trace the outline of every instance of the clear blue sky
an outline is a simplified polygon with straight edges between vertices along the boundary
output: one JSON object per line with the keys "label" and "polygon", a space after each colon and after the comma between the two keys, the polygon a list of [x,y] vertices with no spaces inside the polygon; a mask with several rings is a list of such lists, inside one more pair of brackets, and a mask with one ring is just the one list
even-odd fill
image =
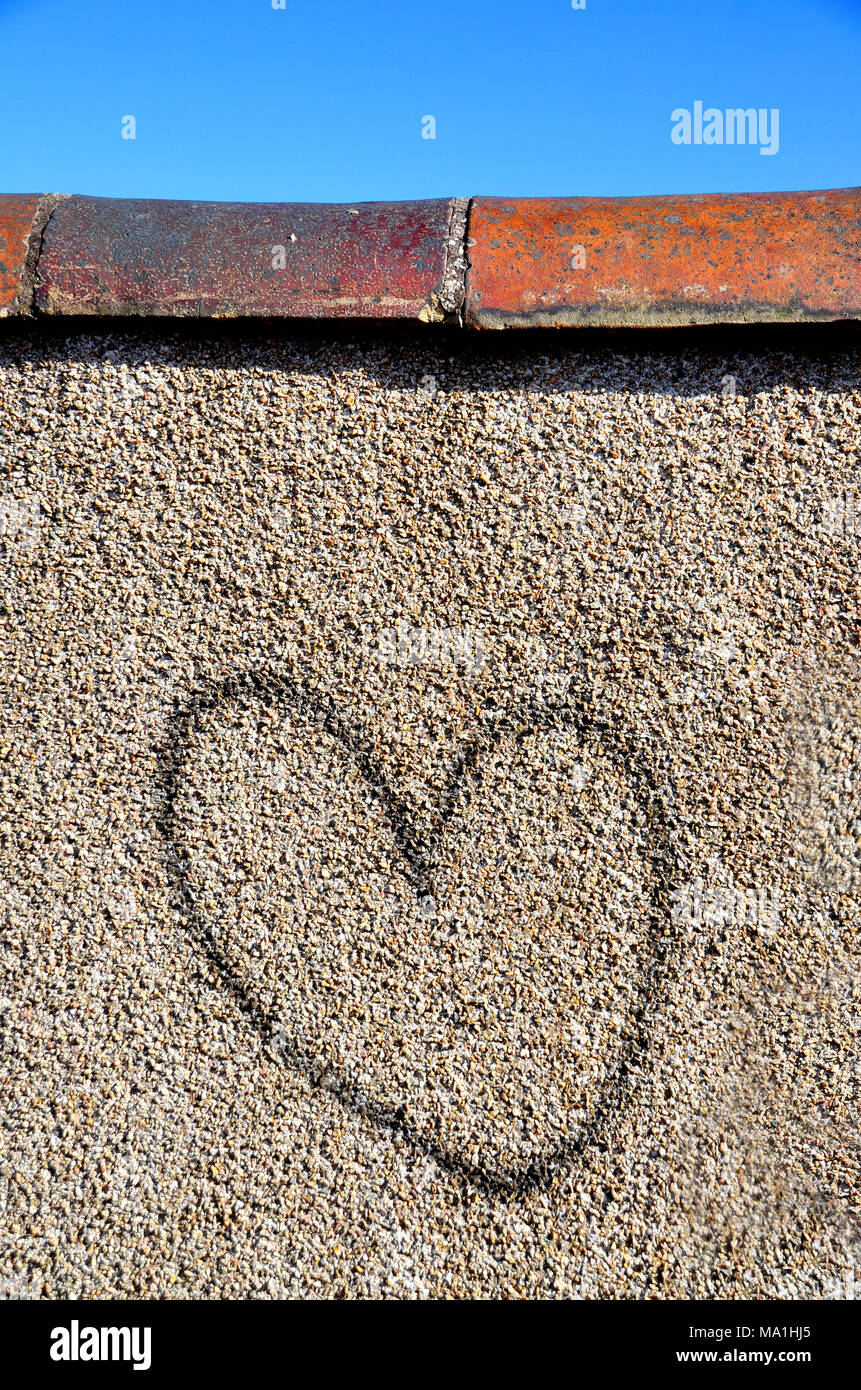
{"label": "clear blue sky", "polygon": [[[288,201],[343,201],[483,194],[558,195],[802,189],[861,184],[861,0],[588,0],[580,11],[567,0],[290,0],[275,10],[271,0],[0,0],[0,191],[60,191],[119,196]],[[779,151],[763,155],[758,144],[675,145],[670,137],[672,110],[709,106],[779,109]],[[435,117],[436,139],[422,139],[422,118]],[[135,117],[135,140],[120,136],[124,116]]]}

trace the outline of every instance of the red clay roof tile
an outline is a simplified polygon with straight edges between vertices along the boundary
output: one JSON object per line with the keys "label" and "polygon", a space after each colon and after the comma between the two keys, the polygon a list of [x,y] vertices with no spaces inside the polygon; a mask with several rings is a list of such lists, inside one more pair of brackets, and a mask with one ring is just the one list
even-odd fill
{"label": "red clay roof tile", "polygon": [[861,189],[822,192],[694,195],[638,198],[478,199],[344,205],[216,203],[22,195],[0,196],[0,314],[221,317],[406,318],[464,322],[471,327],[594,325],[648,326],[861,318]]}
{"label": "red clay roof tile", "polygon": [[27,266],[31,238],[41,198],[40,194],[0,194],[0,318],[26,311],[29,285]]}
{"label": "red clay roof tile", "polygon": [[766,194],[726,194],[629,198],[475,199],[471,209],[467,324],[479,327],[590,325],[683,325],[716,322],[781,321],[861,317],[861,188],[834,191]]}
{"label": "red clay roof tile", "polygon": [[36,283],[36,308],[40,313],[109,315],[365,317],[388,318],[431,316],[445,276],[447,240],[453,200],[343,205],[218,203],[73,197],[57,210],[46,229]]}

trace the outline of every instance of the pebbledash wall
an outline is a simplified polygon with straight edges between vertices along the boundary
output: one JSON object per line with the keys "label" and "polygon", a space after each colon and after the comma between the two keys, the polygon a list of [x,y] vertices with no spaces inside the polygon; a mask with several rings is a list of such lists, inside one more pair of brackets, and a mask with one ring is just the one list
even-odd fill
{"label": "pebbledash wall", "polygon": [[208,204],[29,195],[0,197],[0,693],[0,909],[4,946],[4,1078],[11,1090],[0,1281],[7,1296],[323,1296],[854,1297],[859,1271],[858,1026],[861,899],[861,459],[861,190],[766,195],[536,200],[485,198],[345,206]]}

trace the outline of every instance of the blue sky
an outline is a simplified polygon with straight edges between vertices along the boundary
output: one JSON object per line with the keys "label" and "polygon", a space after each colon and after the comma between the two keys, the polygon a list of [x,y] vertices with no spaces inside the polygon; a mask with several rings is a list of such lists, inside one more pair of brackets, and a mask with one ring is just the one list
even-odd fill
{"label": "blue sky", "polygon": [[[861,183],[861,0],[587,0],[583,10],[564,0],[292,0],[276,10],[271,0],[0,0],[0,192],[55,191],[121,196],[284,201],[343,201],[488,194],[603,195],[838,187]],[[750,107],[779,110],[779,152],[762,155],[758,144],[678,145],[671,140],[671,113],[697,101],[707,108]],[[124,116],[135,117],[135,139],[121,138]],[[422,120],[434,116],[435,139],[422,138]]]}

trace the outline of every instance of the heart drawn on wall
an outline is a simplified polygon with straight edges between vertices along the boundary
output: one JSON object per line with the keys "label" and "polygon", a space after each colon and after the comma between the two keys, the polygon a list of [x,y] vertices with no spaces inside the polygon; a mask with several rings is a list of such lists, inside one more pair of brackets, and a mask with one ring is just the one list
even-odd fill
{"label": "heart drawn on wall", "polygon": [[667,906],[676,874],[674,835],[650,759],[627,734],[575,705],[532,704],[492,715],[458,755],[429,833],[390,790],[369,738],[330,700],[318,699],[287,678],[263,670],[212,684],[197,692],[174,717],[165,770],[166,801],[162,823],[173,878],[191,925],[226,984],[276,1056],[367,1117],[402,1134],[446,1167],[493,1191],[520,1191],[547,1182],[574,1155],[599,1136],[609,1116],[624,1103],[631,1061],[646,1045],[648,1013],[673,956]]}

